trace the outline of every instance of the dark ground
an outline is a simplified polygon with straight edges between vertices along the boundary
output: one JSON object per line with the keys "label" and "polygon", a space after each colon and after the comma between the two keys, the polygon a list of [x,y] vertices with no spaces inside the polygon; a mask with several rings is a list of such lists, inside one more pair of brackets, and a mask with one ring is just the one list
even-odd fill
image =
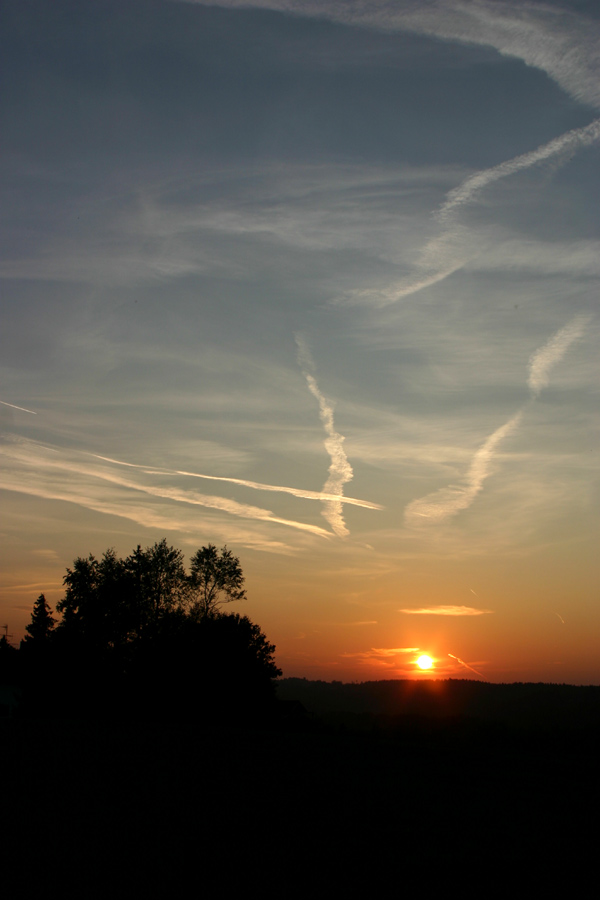
{"label": "dark ground", "polygon": [[570,895],[595,868],[598,849],[598,757],[600,730],[592,723],[529,727],[470,717],[393,716],[338,720],[306,715],[291,701],[279,721],[260,727],[199,727],[191,721],[112,722],[92,720],[15,718],[0,722],[2,760],[3,880],[11,896],[170,896],[216,896],[238,894],[284,897],[309,893],[327,897],[413,890],[494,896],[512,884],[511,895],[520,895],[568,880]]}

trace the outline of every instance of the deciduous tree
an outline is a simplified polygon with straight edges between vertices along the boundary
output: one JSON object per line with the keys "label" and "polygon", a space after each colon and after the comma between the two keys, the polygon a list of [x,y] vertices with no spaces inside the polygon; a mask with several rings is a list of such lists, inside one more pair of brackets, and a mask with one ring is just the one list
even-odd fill
{"label": "deciduous tree", "polygon": [[189,579],[191,588],[190,613],[197,618],[202,618],[215,615],[223,604],[244,599],[247,593],[243,588],[244,578],[239,559],[225,546],[219,551],[211,543],[197,551],[191,560],[191,574]]}
{"label": "deciduous tree", "polygon": [[167,614],[183,608],[189,593],[189,585],[183,562],[183,552],[167,544],[165,538],[151,546],[142,551],[140,546],[125,560],[125,567],[131,578],[129,588],[131,592],[138,636],[147,630],[155,628],[162,617]]}

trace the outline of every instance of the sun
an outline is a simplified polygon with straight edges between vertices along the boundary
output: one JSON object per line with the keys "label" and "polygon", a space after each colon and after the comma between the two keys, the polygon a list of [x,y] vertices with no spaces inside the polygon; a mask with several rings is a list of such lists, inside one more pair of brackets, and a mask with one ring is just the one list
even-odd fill
{"label": "sun", "polygon": [[417,664],[420,668],[424,670],[429,669],[433,666],[433,660],[430,656],[426,655],[421,655],[417,660]]}

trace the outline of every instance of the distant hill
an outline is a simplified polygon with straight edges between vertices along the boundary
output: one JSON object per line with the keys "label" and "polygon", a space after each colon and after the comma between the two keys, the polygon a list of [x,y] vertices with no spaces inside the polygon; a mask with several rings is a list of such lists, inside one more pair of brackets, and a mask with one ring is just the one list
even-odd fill
{"label": "distant hill", "polygon": [[277,683],[277,695],[280,700],[299,702],[310,714],[358,728],[367,728],[376,725],[387,727],[416,726],[415,719],[433,720],[439,725],[471,720],[529,729],[584,728],[600,729],[600,687],[537,683],[495,684],[471,680],[430,680],[426,681],[394,680],[353,683],[314,681],[298,678],[285,678]]}

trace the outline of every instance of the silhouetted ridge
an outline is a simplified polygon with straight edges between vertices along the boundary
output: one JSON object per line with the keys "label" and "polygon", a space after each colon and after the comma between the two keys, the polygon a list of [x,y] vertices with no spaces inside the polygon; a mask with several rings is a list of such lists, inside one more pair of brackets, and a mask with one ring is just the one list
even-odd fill
{"label": "silhouetted ridge", "polygon": [[432,719],[474,719],[528,728],[600,728],[600,687],[536,683],[495,684],[471,680],[431,680],[425,681],[395,680],[352,683],[313,681],[297,678],[285,678],[277,684],[277,696],[283,700],[297,700],[312,713],[322,716],[361,716],[382,722],[382,718],[424,717]]}

